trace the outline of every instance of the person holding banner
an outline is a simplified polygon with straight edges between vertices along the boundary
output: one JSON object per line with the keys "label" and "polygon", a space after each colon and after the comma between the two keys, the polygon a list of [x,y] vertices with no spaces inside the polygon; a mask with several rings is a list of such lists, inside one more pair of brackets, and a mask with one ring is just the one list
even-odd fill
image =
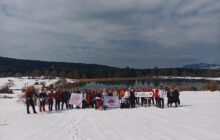
{"label": "person holding banner", "polygon": [[159,93],[158,91],[159,95],[159,107],[163,109],[164,107],[164,100],[166,93],[165,88],[164,90],[163,86],[160,86]]}
{"label": "person holding banner", "polygon": [[[154,93],[154,91],[149,85],[148,88],[146,90],[147,92],[151,92]],[[154,96],[150,97],[150,105],[152,100],[152,102],[153,106],[154,104],[154,97],[152,97]]]}
{"label": "person holding banner", "polygon": [[[95,109],[99,109],[101,107],[102,103],[102,97],[101,93],[96,93],[95,98]],[[98,91],[97,90],[97,92],[98,92]]]}
{"label": "person holding banner", "polygon": [[[153,97],[145,97],[145,101],[144,99],[145,103],[146,107],[148,104],[149,108],[151,105],[151,101]],[[151,88],[149,86],[146,88],[146,92],[152,92]]]}
{"label": "person holding banner", "polygon": [[113,96],[118,96],[118,91],[115,87],[113,90]]}
{"label": "person holding banner", "polygon": [[124,97],[124,103],[126,108],[129,108],[130,106],[130,102],[129,97],[130,99],[130,93],[128,89],[126,89],[125,93],[123,99]]}

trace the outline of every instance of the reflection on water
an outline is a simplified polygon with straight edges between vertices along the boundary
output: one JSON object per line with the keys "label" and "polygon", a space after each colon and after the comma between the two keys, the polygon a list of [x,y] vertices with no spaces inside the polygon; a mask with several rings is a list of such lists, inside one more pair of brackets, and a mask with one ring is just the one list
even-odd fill
{"label": "reflection on water", "polygon": [[131,80],[123,81],[125,80],[117,81],[111,81],[99,82],[95,82],[79,83],[71,84],[71,87],[73,87],[81,89],[94,89],[101,88],[118,87],[122,86],[127,87],[140,87],[145,86],[143,87],[150,86],[155,88],[161,85],[170,87],[171,86],[174,84],[178,86],[176,87],[195,87],[199,90],[201,90],[203,85],[207,83],[209,83],[209,81],[205,80],[197,80],[179,79],[155,79],[153,80]]}

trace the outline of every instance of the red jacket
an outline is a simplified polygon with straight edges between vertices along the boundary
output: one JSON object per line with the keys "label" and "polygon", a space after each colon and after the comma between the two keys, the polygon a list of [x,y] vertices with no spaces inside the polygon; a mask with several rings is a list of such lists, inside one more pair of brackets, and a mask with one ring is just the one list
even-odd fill
{"label": "red jacket", "polygon": [[60,90],[56,91],[56,92],[54,96],[55,100],[61,100],[61,91]]}
{"label": "red jacket", "polygon": [[48,95],[48,99],[51,100],[53,100],[54,96],[53,93],[49,93]]}
{"label": "red jacket", "polygon": [[159,97],[159,90],[157,88],[154,93],[154,97]]}

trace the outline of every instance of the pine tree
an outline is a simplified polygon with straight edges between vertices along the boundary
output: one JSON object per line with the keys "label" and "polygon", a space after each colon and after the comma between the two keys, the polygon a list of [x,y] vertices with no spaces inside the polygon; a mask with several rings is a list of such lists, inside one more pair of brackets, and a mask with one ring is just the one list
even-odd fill
{"label": "pine tree", "polygon": [[31,74],[31,76],[36,77],[40,77],[41,75],[41,74],[40,70],[36,69],[34,69]]}

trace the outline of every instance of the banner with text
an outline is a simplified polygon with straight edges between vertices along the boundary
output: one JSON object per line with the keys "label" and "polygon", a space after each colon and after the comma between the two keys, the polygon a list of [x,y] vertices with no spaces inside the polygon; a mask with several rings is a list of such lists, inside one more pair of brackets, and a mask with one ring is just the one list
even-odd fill
{"label": "banner with text", "polygon": [[135,97],[144,97],[148,98],[153,97],[153,92],[135,92]]}
{"label": "banner with text", "polygon": [[110,108],[119,108],[120,106],[119,96],[104,96],[104,103],[103,103],[105,107]]}
{"label": "banner with text", "polygon": [[77,93],[73,93],[72,92],[71,97],[69,101],[69,104],[78,106],[82,106],[81,105],[83,98],[82,94]]}

